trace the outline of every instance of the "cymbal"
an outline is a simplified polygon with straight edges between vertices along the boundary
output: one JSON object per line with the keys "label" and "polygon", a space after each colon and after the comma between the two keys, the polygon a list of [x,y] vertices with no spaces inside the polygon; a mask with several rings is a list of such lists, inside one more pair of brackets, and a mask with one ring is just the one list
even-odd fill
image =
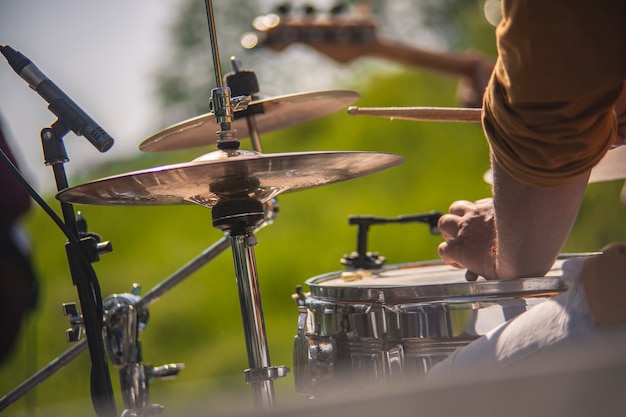
{"label": "cymbal", "polygon": [[56,195],[59,200],[70,203],[105,205],[164,205],[195,204],[206,207],[213,207],[219,203],[231,199],[249,198],[264,202],[279,194],[348,180],[379,171],[403,163],[404,157],[394,154],[370,152],[316,152],[263,154],[248,150],[226,151],[219,150],[202,156],[190,162],[157,167],[104,178],[63,190]]}
{"label": "cymbal", "polygon": [[[619,147],[609,150],[596,166],[592,169],[588,183],[595,183],[626,179],[626,146],[619,146]],[[493,176],[490,168],[483,176],[484,181],[489,184],[493,184]]]}
{"label": "cymbal", "polygon": [[611,181],[621,179],[626,179],[626,146],[619,146],[619,147],[609,150],[596,166],[592,169],[589,181],[589,183],[593,183]]}
{"label": "cymbal", "polygon": [[[243,111],[234,112],[232,128],[236,130],[235,135],[239,140],[250,136],[245,115],[253,114],[259,134],[264,133],[301,124],[330,114],[343,108],[356,101],[360,96],[358,92],[347,90],[329,90],[294,94],[256,100],[250,102],[247,109]],[[167,128],[149,137],[140,144],[139,149],[145,152],[163,152],[180,150],[215,144],[218,137],[216,133],[219,129],[213,111],[182,122]]]}

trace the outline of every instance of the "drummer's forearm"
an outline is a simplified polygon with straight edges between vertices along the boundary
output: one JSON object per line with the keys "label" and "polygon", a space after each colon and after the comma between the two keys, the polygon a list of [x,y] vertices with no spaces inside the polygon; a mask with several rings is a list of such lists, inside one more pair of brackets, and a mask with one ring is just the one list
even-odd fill
{"label": "drummer's forearm", "polygon": [[501,279],[508,279],[543,276],[552,266],[560,252],[574,224],[587,183],[588,173],[577,178],[566,185],[547,188],[533,186],[516,180],[505,172],[496,161],[492,161],[494,180],[494,199],[497,235],[495,245],[497,275]]}

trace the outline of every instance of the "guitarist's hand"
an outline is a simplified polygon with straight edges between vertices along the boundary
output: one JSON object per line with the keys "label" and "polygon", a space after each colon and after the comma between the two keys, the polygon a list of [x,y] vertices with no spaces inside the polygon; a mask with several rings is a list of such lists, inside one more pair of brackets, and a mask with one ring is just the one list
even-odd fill
{"label": "guitarist's hand", "polygon": [[492,73],[494,66],[494,62],[474,53],[467,53],[475,56],[475,61],[473,74],[470,76],[462,76],[459,81],[457,92],[457,98],[462,105],[469,108],[482,108],[483,95]]}

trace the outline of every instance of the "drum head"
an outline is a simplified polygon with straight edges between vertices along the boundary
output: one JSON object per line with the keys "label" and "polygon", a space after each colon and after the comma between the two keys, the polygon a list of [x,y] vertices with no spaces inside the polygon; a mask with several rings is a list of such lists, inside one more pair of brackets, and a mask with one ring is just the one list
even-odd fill
{"label": "drum head", "polygon": [[567,287],[565,282],[561,278],[561,265],[564,260],[558,260],[546,276],[537,278],[528,278],[506,281],[491,281],[480,279],[474,282],[465,281],[465,270],[454,268],[441,261],[433,261],[395,265],[384,267],[379,270],[338,272],[323,275],[309,279],[305,282],[310,287],[311,296],[320,300],[348,302],[383,302],[390,304],[439,300],[467,300],[473,298],[485,299],[490,297],[525,296],[548,294],[564,291]]}

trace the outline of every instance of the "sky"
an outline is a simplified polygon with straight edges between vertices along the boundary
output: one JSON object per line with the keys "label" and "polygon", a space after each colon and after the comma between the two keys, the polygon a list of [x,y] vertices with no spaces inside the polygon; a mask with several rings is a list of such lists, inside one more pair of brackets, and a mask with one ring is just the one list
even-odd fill
{"label": "sky", "polygon": [[[159,129],[157,104],[154,99],[152,76],[163,55],[168,38],[169,24],[176,14],[176,8],[181,0],[114,0],[102,1],[66,0],[45,1],[37,0],[1,0],[0,5],[0,44],[8,45],[24,54],[53,82],[107,132],[116,140],[113,148],[102,154],[83,137],[70,132],[63,138],[70,161],[65,165],[70,185],[76,185],[72,180],[79,172],[96,163],[139,155],[138,144]],[[40,136],[41,129],[50,126],[57,118],[47,109],[48,103],[27,85],[0,55],[0,114],[13,151],[17,156],[20,167],[33,187],[40,192],[55,191],[52,168],[44,165]]]}

